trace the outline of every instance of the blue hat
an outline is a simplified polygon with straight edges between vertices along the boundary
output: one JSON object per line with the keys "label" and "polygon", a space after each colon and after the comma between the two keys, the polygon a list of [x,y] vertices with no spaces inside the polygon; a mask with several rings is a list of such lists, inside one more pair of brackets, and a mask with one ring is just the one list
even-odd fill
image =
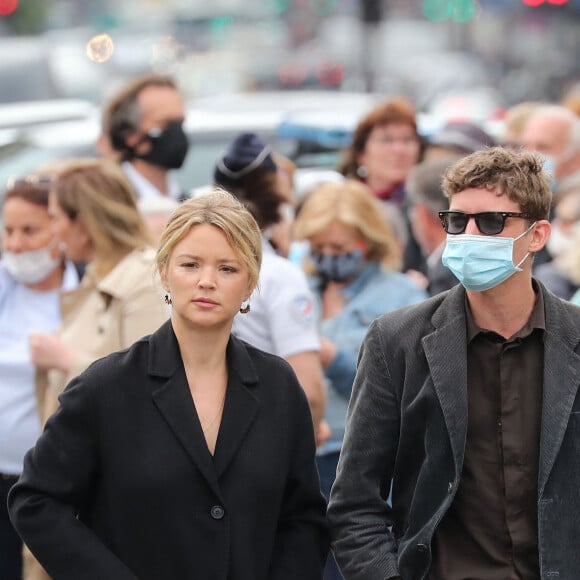
{"label": "blue hat", "polygon": [[251,133],[243,133],[238,136],[229,147],[223,156],[217,161],[214,173],[214,181],[219,185],[227,187],[236,185],[240,179],[258,169],[262,172],[276,172],[276,165],[272,157],[272,153],[270,147],[265,144],[258,135]]}

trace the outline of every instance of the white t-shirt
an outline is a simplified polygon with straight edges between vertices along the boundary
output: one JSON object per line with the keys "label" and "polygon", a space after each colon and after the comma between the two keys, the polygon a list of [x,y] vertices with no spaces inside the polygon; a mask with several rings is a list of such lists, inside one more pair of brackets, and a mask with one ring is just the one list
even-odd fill
{"label": "white t-shirt", "polygon": [[[40,433],[40,422],[37,407],[35,388],[35,369],[30,360],[28,341],[28,334],[32,331],[51,333],[59,327],[61,321],[59,301],[60,289],[45,291],[32,290],[16,282],[0,263],[0,473],[17,475],[21,473],[24,454],[33,446]],[[78,284],[78,276],[73,264],[67,264],[63,288],[72,289]]]}
{"label": "white t-shirt", "polygon": [[253,293],[250,301],[251,309],[249,313],[236,315],[233,326],[233,333],[239,338],[265,351],[284,357],[303,352],[320,350],[320,346],[314,310],[314,300],[304,273],[299,267],[275,253],[270,243],[263,239],[263,258],[258,287]]}
{"label": "white t-shirt", "polygon": [[[136,170],[130,162],[123,162],[121,166],[126,176],[132,185],[139,200],[155,197],[167,197]],[[168,177],[168,197],[177,200],[182,193],[179,185],[173,176],[169,172]]]}

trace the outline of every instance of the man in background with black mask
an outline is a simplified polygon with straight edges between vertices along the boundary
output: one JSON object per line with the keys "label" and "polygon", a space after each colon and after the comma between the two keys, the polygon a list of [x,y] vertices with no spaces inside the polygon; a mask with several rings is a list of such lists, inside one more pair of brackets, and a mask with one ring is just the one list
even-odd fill
{"label": "man in background with black mask", "polygon": [[184,197],[178,184],[171,176],[171,170],[180,168],[185,160],[189,146],[187,137],[183,129],[185,114],[184,101],[174,81],[168,76],[150,74],[133,79],[115,95],[104,110],[102,122],[103,132],[98,145],[101,153],[113,157],[120,162],[137,195],[140,200],[153,197],[165,196],[182,201]]}

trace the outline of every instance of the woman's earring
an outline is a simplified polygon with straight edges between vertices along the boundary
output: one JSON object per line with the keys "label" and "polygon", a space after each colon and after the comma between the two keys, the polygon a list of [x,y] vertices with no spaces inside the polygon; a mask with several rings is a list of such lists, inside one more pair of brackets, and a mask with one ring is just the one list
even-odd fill
{"label": "woman's earring", "polygon": [[240,313],[245,314],[249,313],[251,309],[250,303],[248,300],[247,306],[241,306],[239,310]]}
{"label": "woman's earring", "polygon": [[368,170],[365,165],[361,165],[357,167],[356,173],[359,178],[364,179],[368,177]]}
{"label": "woman's earring", "polygon": [[171,305],[172,303],[172,299],[170,293],[166,293],[164,299],[164,300],[167,305]]}

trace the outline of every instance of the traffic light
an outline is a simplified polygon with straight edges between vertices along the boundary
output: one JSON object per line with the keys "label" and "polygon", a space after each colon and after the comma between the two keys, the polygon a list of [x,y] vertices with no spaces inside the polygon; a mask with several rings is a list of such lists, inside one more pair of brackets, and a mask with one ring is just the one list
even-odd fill
{"label": "traffic light", "polygon": [[564,5],[569,3],[569,0],[521,0],[524,5],[531,7],[537,7],[545,4],[556,5]]}
{"label": "traffic light", "polygon": [[383,12],[383,0],[360,0],[361,13],[362,21],[368,24],[377,24],[381,21]]}
{"label": "traffic light", "polygon": [[467,22],[473,18],[477,11],[477,0],[423,0],[423,13],[428,20],[436,22],[444,21],[450,19],[460,23]]}
{"label": "traffic light", "polygon": [[18,0],[0,0],[0,16],[7,16],[13,13],[17,10],[18,6]]}

